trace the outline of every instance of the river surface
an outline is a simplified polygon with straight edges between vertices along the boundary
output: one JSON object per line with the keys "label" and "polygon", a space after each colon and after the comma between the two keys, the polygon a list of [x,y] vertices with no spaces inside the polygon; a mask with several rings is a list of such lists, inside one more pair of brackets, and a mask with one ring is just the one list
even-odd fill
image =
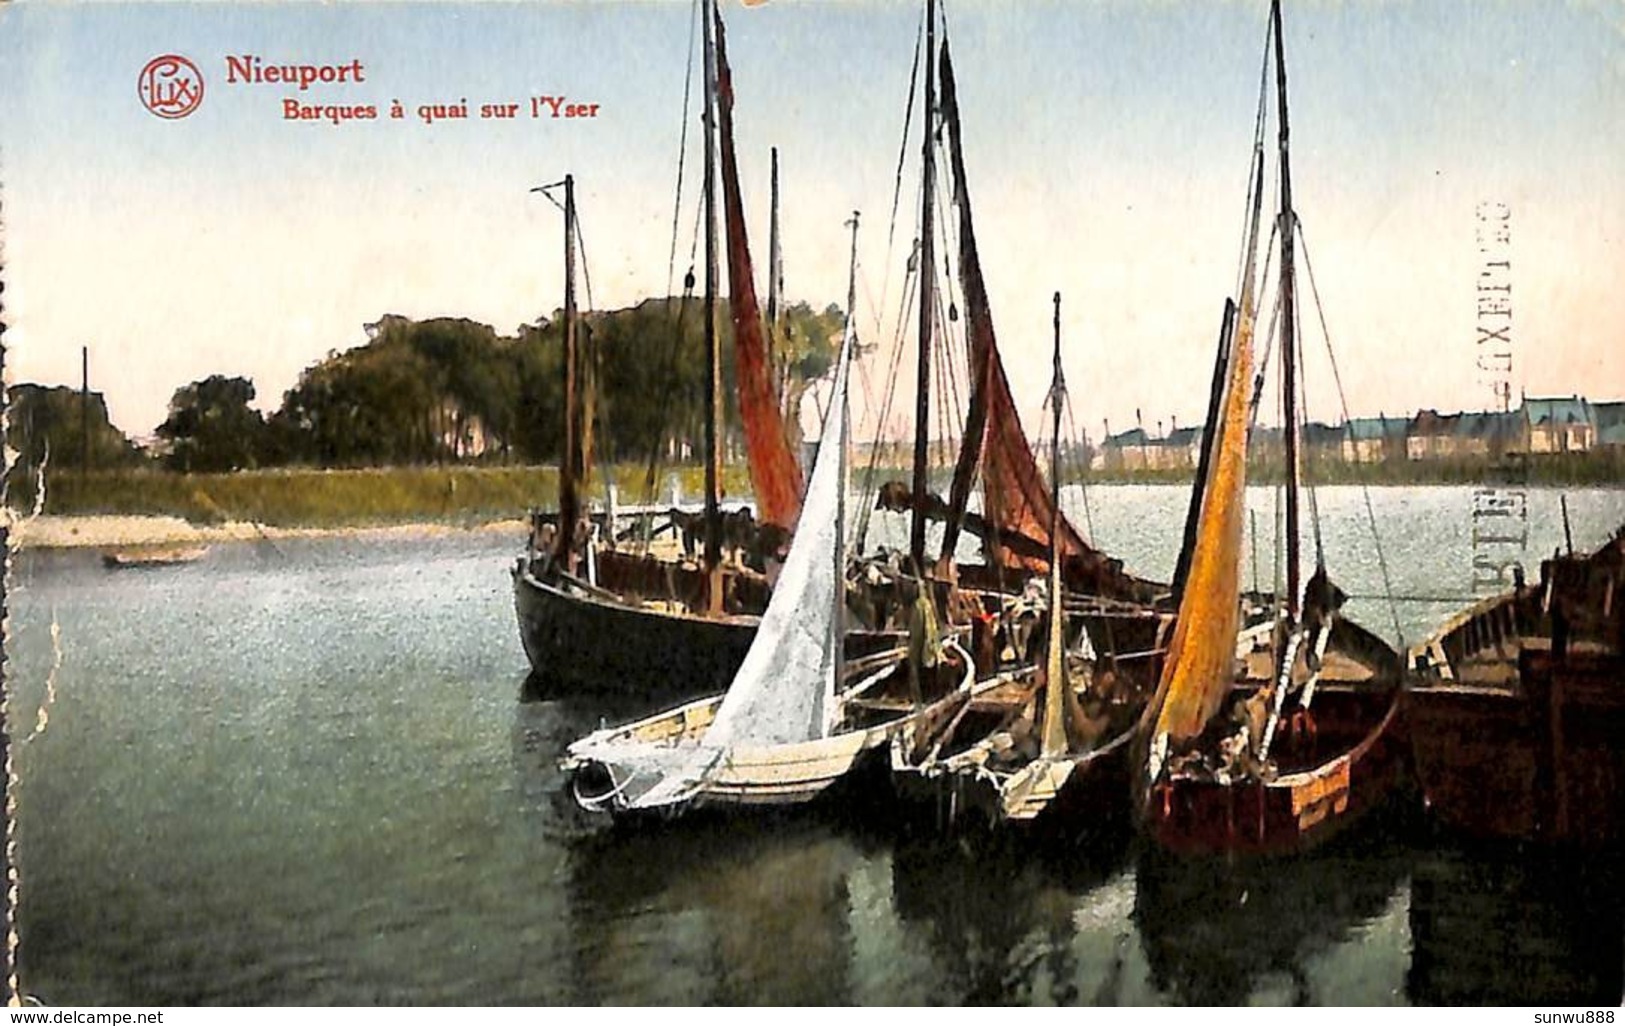
{"label": "river surface", "polygon": [[[611,830],[573,810],[554,764],[566,743],[595,726],[643,711],[621,699],[546,697],[527,685],[507,575],[521,538],[480,532],[409,540],[352,538],[217,546],[195,565],[109,573],[94,552],[28,552],[14,559],[8,646],[9,722],[16,745],[22,986],[50,1004],[522,1003],[1619,1003],[1625,957],[1625,900],[1611,871],[1508,851],[1460,848],[1397,816],[1310,856],[1265,863],[1182,862],[1154,856],[1123,832],[1086,847],[1042,848],[899,826],[882,801],[731,820],[692,818],[650,830]],[[1351,594],[1381,596],[1385,561],[1398,606],[1360,596],[1349,611],[1381,634],[1415,640],[1472,594],[1472,490],[1451,488],[1372,489],[1385,560],[1375,557],[1360,489],[1323,489],[1319,501],[1328,565]],[[1172,487],[1114,487],[1066,497],[1076,519],[1135,572],[1164,579],[1171,571],[1186,492]],[[1625,491],[1575,491],[1568,496],[1575,547],[1592,548],[1625,519]],[[1557,492],[1530,492],[1530,571],[1563,540]],[[1269,563],[1271,491],[1255,490],[1261,563]]]}

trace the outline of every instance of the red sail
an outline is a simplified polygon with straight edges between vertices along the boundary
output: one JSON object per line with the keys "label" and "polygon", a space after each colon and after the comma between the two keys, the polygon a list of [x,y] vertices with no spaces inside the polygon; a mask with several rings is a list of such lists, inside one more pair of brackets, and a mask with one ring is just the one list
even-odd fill
{"label": "red sail", "polygon": [[733,90],[720,14],[716,20],[716,54],[721,171],[725,208],[730,290],[730,303],[735,345],[735,374],[758,520],[793,530],[801,510],[803,479],[799,462],[786,437],[777,391],[772,377],[756,293],[737,170],[732,127]]}
{"label": "red sail", "polygon": [[[943,45],[941,63],[941,108],[948,127],[956,206],[959,212],[960,276],[968,317],[967,333],[971,376],[971,397],[965,433],[951,491],[949,532],[963,515],[979,455],[988,522],[1002,533],[1019,533],[1049,549],[1052,501],[1019,418],[998,350],[987,294],[978,256],[964,164],[956,89],[948,48]],[[1096,555],[1062,514],[1055,522],[1059,524],[1059,551],[1065,556]],[[996,546],[995,558],[1006,566],[1046,570],[1048,559],[1019,555],[1006,546]]]}

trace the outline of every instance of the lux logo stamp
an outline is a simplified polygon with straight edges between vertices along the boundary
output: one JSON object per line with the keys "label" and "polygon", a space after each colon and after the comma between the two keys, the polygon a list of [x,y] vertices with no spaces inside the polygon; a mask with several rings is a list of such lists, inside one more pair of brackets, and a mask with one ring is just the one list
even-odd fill
{"label": "lux logo stamp", "polygon": [[137,91],[143,105],[155,116],[172,120],[187,117],[200,106],[204,93],[204,79],[196,65],[186,57],[174,54],[167,54],[153,59],[146,64],[139,75]]}

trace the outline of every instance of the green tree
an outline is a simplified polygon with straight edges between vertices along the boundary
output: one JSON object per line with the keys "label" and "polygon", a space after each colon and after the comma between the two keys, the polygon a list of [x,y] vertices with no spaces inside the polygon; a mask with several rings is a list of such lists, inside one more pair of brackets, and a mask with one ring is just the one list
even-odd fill
{"label": "green tree", "polygon": [[248,378],[213,375],[177,389],[170,402],[168,418],[157,428],[157,434],[169,443],[169,450],[164,459],[167,467],[186,472],[219,472],[256,467],[265,439],[265,422],[261,414],[249,406],[255,395],[255,387]]}
{"label": "green tree", "polygon": [[845,315],[839,306],[832,304],[817,312],[807,302],[799,302],[783,311],[774,346],[774,361],[778,371],[778,383],[787,432],[793,447],[799,448],[802,438],[800,413],[802,401],[809,387],[829,374],[837,357],[845,323]]}
{"label": "green tree", "polygon": [[[142,452],[126,435],[111,424],[103,394],[90,391],[87,405],[80,391],[69,387],[19,383],[8,389],[7,443],[18,455],[18,464],[31,471],[39,466],[49,452],[51,465],[58,470],[77,469],[88,454],[89,469],[107,469],[140,464],[144,458]],[[87,426],[89,440],[88,451],[84,441]]]}

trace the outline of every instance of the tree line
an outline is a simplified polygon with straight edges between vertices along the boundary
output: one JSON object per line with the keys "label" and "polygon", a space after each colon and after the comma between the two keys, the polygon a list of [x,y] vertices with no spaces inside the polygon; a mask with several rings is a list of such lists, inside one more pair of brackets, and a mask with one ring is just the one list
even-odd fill
{"label": "tree line", "polygon": [[[257,389],[249,378],[215,374],[176,389],[151,453],[140,449],[109,423],[101,395],[93,393],[87,408],[77,390],[22,384],[9,390],[8,442],[28,469],[39,465],[48,449],[54,465],[74,467],[85,457],[86,427],[92,440],[88,463],[95,468],[129,467],[151,460],[179,472],[217,472],[279,466],[344,467],[417,465],[453,462],[542,463],[559,460],[563,433],[563,323],[559,314],[501,336],[491,326],[456,317],[416,321],[390,314],[367,327],[367,343],[329,355],[306,369],[269,417],[253,407]],[[595,458],[604,461],[642,461],[700,451],[707,382],[702,301],[690,298],[660,298],[619,310],[584,314],[578,332],[583,380],[591,399]],[[802,396],[833,364],[843,320],[839,307],[800,303],[784,311],[772,351],[786,411],[798,410]],[[726,309],[719,311],[723,359],[726,444],[737,452],[742,445],[732,381],[733,347]],[[799,418],[786,412],[786,426],[799,442]]]}

